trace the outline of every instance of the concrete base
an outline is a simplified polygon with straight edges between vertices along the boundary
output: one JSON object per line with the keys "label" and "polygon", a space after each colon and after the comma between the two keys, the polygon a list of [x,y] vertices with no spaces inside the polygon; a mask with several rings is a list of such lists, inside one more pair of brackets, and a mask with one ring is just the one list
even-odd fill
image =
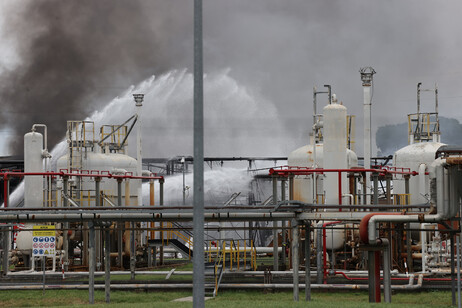
{"label": "concrete base", "polygon": [[[193,302],[193,297],[191,296],[187,296],[189,297],[179,298],[171,301],[174,302]],[[205,297],[204,299],[206,300],[213,299],[213,297]]]}

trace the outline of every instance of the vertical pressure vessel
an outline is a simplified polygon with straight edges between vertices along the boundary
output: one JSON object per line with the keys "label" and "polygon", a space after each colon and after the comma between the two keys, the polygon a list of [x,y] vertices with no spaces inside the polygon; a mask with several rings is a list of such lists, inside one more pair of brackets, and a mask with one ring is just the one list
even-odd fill
{"label": "vertical pressure vessel", "polygon": [[[346,129],[347,109],[343,105],[334,103],[325,106],[323,110],[324,116],[324,142],[323,153],[324,157],[323,161],[325,169],[346,169],[348,165],[347,162],[347,144]],[[339,197],[339,190],[338,185],[339,181],[338,177],[338,173],[327,172],[325,175],[324,187],[325,193],[325,204],[337,204],[341,203],[343,193],[347,193],[347,174],[343,172],[341,181],[342,185],[342,190]]]}
{"label": "vertical pressure vessel", "polygon": [[[43,165],[43,135],[35,131],[25,134],[24,139],[24,170],[26,173],[31,172],[44,172]],[[25,176],[24,183],[25,183],[24,196],[24,207],[38,207],[43,206],[43,176]]]}

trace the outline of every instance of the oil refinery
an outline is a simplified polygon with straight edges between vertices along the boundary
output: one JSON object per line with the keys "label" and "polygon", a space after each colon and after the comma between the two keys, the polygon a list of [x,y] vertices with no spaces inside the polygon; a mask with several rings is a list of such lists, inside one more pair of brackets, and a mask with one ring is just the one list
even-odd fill
{"label": "oil refinery", "polygon": [[[371,157],[371,88],[375,71],[370,66],[360,70],[364,99],[364,157],[358,157],[355,151],[355,115],[349,115],[347,108],[327,85],[324,92],[313,87],[313,119],[310,143],[292,151],[285,157],[209,157],[204,161],[220,171],[204,185],[213,186],[214,199],[204,202],[204,241],[194,242],[193,228],[194,208],[186,200],[191,193],[184,177],[190,177],[194,158],[181,155],[167,160],[151,158],[143,161],[142,141],[140,125],[144,94],[134,94],[135,113],[120,124],[106,124],[99,127],[92,120],[68,121],[64,140],[55,151],[49,151],[47,143],[47,124],[31,124],[31,131],[24,135],[24,171],[4,170],[0,173],[3,185],[4,204],[0,212],[1,230],[1,267],[0,290],[27,289],[89,289],[90,304],[94,298],[94,289],[104,289],[109,300],[110,290],[149,289],[192,289],[191,279],[181,282],[167,280],[174,275],[193,275],[193,271],[175,271],[176,265],[192,262],[193,256],[203,249],[205,295],[215,297],[223,289],[293,290],[294,300],[299,300],[299,292],[304,288],[306,300],[311,299],[311,289],[369,290],[369,302],[378,302],[391,302],[393,292],[447,287],[460,294],[460,218],[462,146],[442,144],[438,113],[438,88],[423,89],[421,82],[417,86],[417,112],[408,116],[408,145],[394,153],[393,157]],[[435,111],[422,113],[420,102],[421,91],[432,92]],[[128,137],[136,132],[136,158],[128,154]],[[165,275],[165,280],[136,282],[134,278],[145,275]],[[224,164],[243,163],[249,163],[244,172],[223,168]],[[169,181],[182,182],[182,190],[167,190]],[[10,195],[10,180],[24,180]],[[225,184],[219,181],[224,177],[223,182],[235,182],[230,191],[219,191]],[[129,274],[131,279],[113,282],[110,277]],[[104,283],[94,283],[97,276],[104,276]],[[234,172],[238,177],[225,177]],[[265,164],[257,169],[257,162]]]}

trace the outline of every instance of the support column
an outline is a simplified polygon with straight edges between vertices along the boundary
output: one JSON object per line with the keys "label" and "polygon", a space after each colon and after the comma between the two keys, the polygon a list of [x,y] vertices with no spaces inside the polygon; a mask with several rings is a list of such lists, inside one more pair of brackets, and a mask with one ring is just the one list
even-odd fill
{"label": "support column", "polygon": [[[278,257],[278,223],[277,221],[273,221],[273,270],[275,271],[279,270]],[[277,186],[277,177],[273,175],[273,203],[275,207],[276,207],[278,199]]]}
{"label": "support column", "polygon": [[90,304],[94,304],[94,291],[95,265],[96,258],[95,249],[95,232],[94,225],[93,221],[88,223],[89,229],[89,302]]}
{"label": "support column", "polygon": [[322,242],[323,244],[322,231],[322,227],[323,223],[322,222],[318,222],[316,226],[316,241],[317,261],[317,284],[322,284],[323,282],[323,249]]}
{"label": "support column", "polygon": [[135,235],[135,222],[131,222],[130,225],[131,228],[130,233],[130,264],[131,280],[134,280],[135,278],[136,255]]}
{"label": "support column", "polygon": [[[283,219],[283,221],[281,221],[282,243],[282,248],[281,257],[282,269],[285,270],[286,268],[286,255],[285,246],[287,242],[286,231],[285,226],[286,228],[286,223]],[[284,178],[282,181],[281,179],[281,201],[285,201],[286,199],[286,193],[285,189],[286,181]]]}
{"label": "support column", "polygon": [[386,192],[387,204],[391,204],[391,186],[392,174],[387,173],[385,176],[386,180]]}
{"label": "support column", "polygon": [[[66,272],[68,271],[69,261],[69,242],[68,238],[69,226],[69,222],[64,222],[63,225],[63,246],[64,254],[63,259],[64,271]],[[63,176],[63,189],[65,197],[63,199],[63,207],[66,208],[68,207],[68,176]]]}
{"label": "support column", "polygon": [[106,227],[105,234],[105,249],[104,253],[105,257],[105,299],[106,303],[110,303],[110,228],[110,222],[108,222],[108,226]]}
{"label": "support column", "polygon": [[378,203],[378,180],[379,174],[375,172],[372,175],[374,187],[373,202],[373,204],[377,205]]}
{"label": "support column", "polygon": [[390,243],[386,243],[384,240],[384,245],[383,266],[383,281],[384,295],[384,299],[385,303],[391,303],[391,262],[390,264],[391,256],[391,248]]}
{"label": "support column", "polygon": [[[123,229],[124,223],[122,222],[117,222],[117,235],[118,239],[117,241],[118,261],[118,266],[122,271],[123,269]],[[122,178],[117,178],[117,194],[118,192],[117,199],[117,205],[118,207],[122,207]]]}
{"label": "support column", "polygon": [[311,221],[307,220],[306,222],[305,220],[305,300],[307,301],[311,301],[311,272],[310,268],[311,248]]}
{"label": "support column", "polygon": [[380,301],[381,303],[381,298],[380,279],[380,266],[381,252],[380,250],[376,250],[375,252],[374,250],[375,264],[374,272],[375,286],[375,302],[379,303]]}
{"label": "support column", "polygon": [[[160,265],[164,265],[164,249],[163,245],[164,241],[164,232],[162,231],[163,227],[163,222],[161,222],[160,225],[161,229],[160,233],[160,237],[162,241],[162,246],[161,244],[159,250],[160,254],[160,258],[159,256]],[[160,179],[159,182],[160,187],[159,192],[159,205],[161,208],[164,204],[164,179]]]}
{"label": "support column", "polygon": [[5,276],[8,274],[9,266],[9,252],[10,242],[9,229],[7,226],[3,228],[2,229],[3,242],[2,244],[3,248],[2,269],[2,275]]}
{"label": "support column", "polygon": [[299,301],[299,231],[298,222],[295,218],[292,221],[292,239],[291,243],[292,249],[292,255],[293,275],[293,297],[294,301]]}
{"label": "support column", "polygon": [[[97,270],[101,270],[102,260],[102,233],[101,228],[97,228],[95,231],[95,235],[96,239],[95,244],[96,252],[96,266]],[[101,207],[101,194],[100,187],[101,177],[95,177],[95,205],[97,208]]]}
{"label": "support column", "polygon": [[372,303],[376,302],[375,293],[376,286],[375,273],[375,252],[371,250],[367,250],[368,256],[368,279],[369,289],[368,287],[369,293],[369,302]]}
{"label": "support column", "polygon": [[452,232],[450,232],[450,240],[451,260],[451,285],[452,301],[452,305],[455,306],[456,304],[456,291],[455,272],[455,252],[454,233]]}

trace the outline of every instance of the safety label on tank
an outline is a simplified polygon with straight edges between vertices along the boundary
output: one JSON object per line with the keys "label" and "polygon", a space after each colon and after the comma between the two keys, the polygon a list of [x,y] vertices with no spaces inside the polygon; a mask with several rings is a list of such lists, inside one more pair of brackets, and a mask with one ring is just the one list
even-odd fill
{"label": "safety label on tank", "polygon": [[51,225],[37,225],[33,227],[33,235],[32,239],[33,243],[32,244],[33,256],[48,256],[50,257],[55,255],[55,226]]}

